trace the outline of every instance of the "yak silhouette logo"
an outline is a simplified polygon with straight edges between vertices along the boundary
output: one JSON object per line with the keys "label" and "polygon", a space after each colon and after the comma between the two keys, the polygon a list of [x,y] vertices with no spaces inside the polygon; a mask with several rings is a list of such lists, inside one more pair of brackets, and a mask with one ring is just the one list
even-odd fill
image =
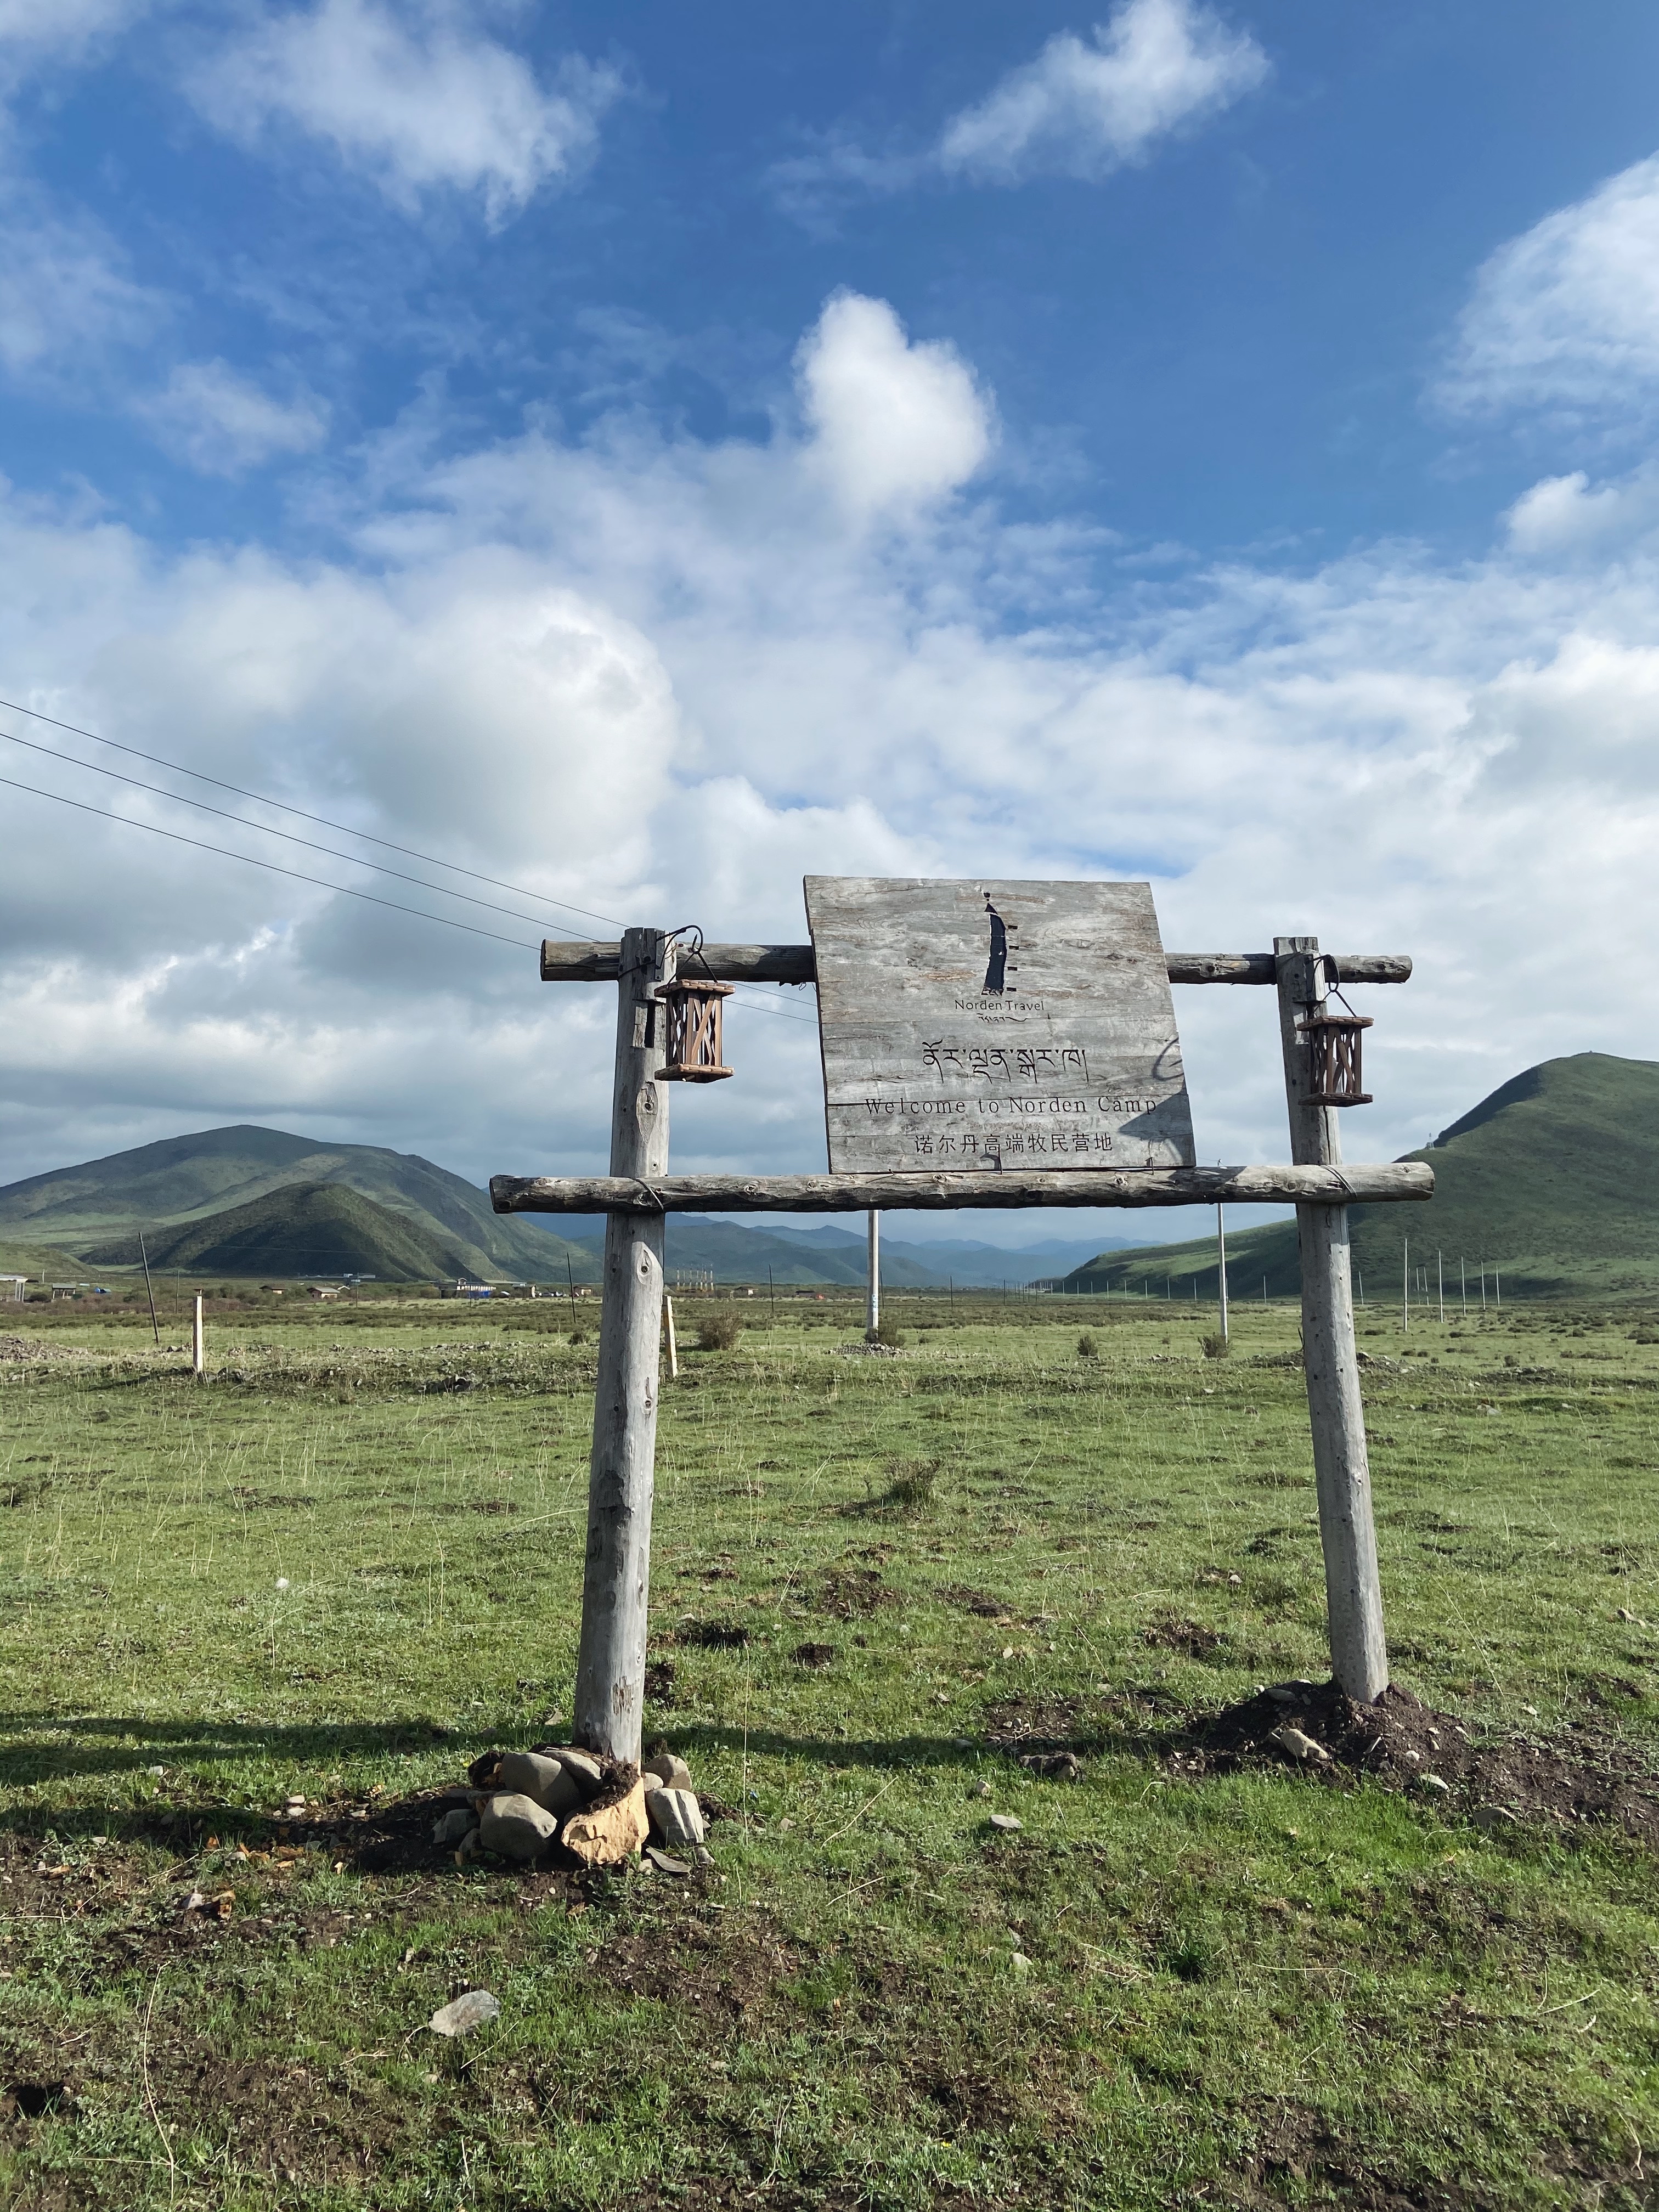
{"label": "yak silhouette logo", "polygon": [[1006,992],[1008,975],[1018,972],[1017,965],[1009,956],[1018,950],[1017,941],[1011,945],[1010,935],[1011,926],[1017,940],[1018,924],[1010,925],[1006,922],[988,892],[985,896],[985,910],[989,927],[989,957],[982,990],[985,994],[1000,995]]}

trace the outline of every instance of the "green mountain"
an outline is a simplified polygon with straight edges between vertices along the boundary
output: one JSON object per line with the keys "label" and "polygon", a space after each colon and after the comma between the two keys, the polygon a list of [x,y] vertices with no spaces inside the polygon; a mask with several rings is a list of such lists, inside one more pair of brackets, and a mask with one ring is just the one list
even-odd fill
{"label": "green mountain", "polygon": [[[252,1200],[146,1237],[150,1267],[158,1273],[178,1269],[196,1275],[301,1277],[362,1273],[382,1282],[436,1279],[492,1272],[490,1261],[465,1238],[419,1227],[408,1215],[393,1212],[343,1183],[320,1182],[284,1186]],[[141,1255],[135,1235],[90,1250],[83,1256],[88,1266],[137,1266]]]}
{"label": "green mountain", "polygon": [[[247,1124],[173,1138],[0,1188],[0,1265],[13,1249],[52,1247],[86,1261],[143,1232],[149,1243],[155,1231],[201,1222],[286,1188],[328,1183],[356,1192],[396,1217],[434,1248],[464,1247],[472,1254],[468,1271],[551,1281],[564,1276],[568,1260],[577,1279],[595,1280],[598,1267],[592,1249],[524,1218],[495,1216],[485,1191],[418,1157],[374,1146],[331,1145]],[[276,1273],[275,1263],[261,1261],[258,1268]]]}
{"label": "green mountain", "polygon": [[[1659,1293],[1659,1064],[1588,1053],[1541,1063],[1505,1083],[1425,1148],[1404,1157],[1428,1162],[1437,1175],[1436,1197],[1431,1202],[1352,1210],[1354,1267],[1370,1303],[1393,1302],[1400,1296],[1407,1239],[1414,1266],[1427,1267],[1431,1294],[1443,1266],[1448,1297],[1456,1295],[1463,1269],[1474,1283],[1480,1269],[1500,1272],[1505,1297],[1644,1297]],[[1067,1291],[1147,1290],[1213,1299],[1217,1290],[1216,1243],[1210,1237],[1189,1243],[1101,1254],[1063,1279]],[[1229,1241],[1229,1289],[1236,1298],[1299,1291],[1295,1225],[1288,1221],[1247,1231]]]}

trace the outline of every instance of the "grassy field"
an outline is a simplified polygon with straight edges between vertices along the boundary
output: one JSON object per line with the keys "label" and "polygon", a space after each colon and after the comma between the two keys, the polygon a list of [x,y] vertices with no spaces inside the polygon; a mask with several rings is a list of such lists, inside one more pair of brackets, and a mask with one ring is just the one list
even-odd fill
{"label": "grassy field", "polygon": [[[1188,1729],[1264,1684],[1322,1674],[1322,1591],[1293,1312],[1237,1308],[1230,1358],[1202,1356],[1210,1314],[1135,1300],[975,1302],[903,1301],[899,1356],[861,1357],[852,1302],[759,1305],[735,1351],[689,1354],[663,1401],[658,1493],[649,1740],[672,1743],[725,1814],[709,1830],[715,1867],[690,1879],[509,1873],[395,1850],[402,1802],[459,1779],[478,1750],[556,1737],[570,1707],[594,1344],[563,1306],[237,1310],[216,1318],[205,1386],[125,1316],[22,1308],[0,1346],[6,1732],[0,1811],[0,2203],[8,2207],[1632,2207],[1659,2203],[1659,1891],[1651,1850],[1613,1824],[1541,1817],[1481,1826],[1466,1792],[1432,1798],[1334,1771],[1182,1766]],[[1398,1679],[1482,1742],[1629,1771],[1659,1767],[1659,1334],[1630,1316],[1541,1309],[1363,1334],[1388,1620]],[[426,2031],[433,2008],[471,1985],[501,1999],[501,2019],[461,2046]],[[1050,1778],[1019,1760],[1069,1745],[1081,1778]]]}

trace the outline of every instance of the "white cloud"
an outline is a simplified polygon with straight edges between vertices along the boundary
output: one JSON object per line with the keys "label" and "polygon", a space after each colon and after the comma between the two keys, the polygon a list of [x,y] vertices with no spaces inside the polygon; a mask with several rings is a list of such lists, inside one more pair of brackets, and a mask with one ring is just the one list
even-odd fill
{"label": "white cloud", "polygon": [[120,33],[150,12],[155,0],[0,0],[0,77],[15,75],[28,65],[48,60],[77,62],[100,40]]}
{"label": "white cloud", "polygon": [[573,175],[590,161],[598,143],[598,122],[621,88],[614,72],[572,58],[550,87],[541,83],[523,58],[477,31],[455,5],[386,5],[386,0],[318,0],[315,6],[266,15],[189,73],[185,86],[203,113],[220,129],[250,143],[282,123],[331,143],[343,161],[368,173],[394,204],[411,209],[424,192],[442,188],[481,193],[490,221],[497,222],[523,207],[545,183]]}
{"label": "white cloud", "polygon": [[1265,81],[1271,65],[1249,33],[1231,31],[1200,0],[1122,0],[1113,15],[1085,40],[1067,30],[1051,38],[1033,60],[1012,70],[983,100],[949,118],[937,140],[924,150],[870,149],[842,131],[830,131],[811,152],[773,165],[767,180],[781,208],[811,228],[821,228],[838,201],[852,196],[896,192],[940,177],[990,185],[1013,185],[1042,174],[1094,180],[1148,158],[1160,140],[1226,107]]}
{"label": "white cloud", "polygon": [[[1060,533],[1003,526],[989,501],[951,499],[990,419],[965,363],[911,346],[880,301],[842,299],[801,349],[803,434],[708,446],[623,421],[580,443],[536,433],[435,463],[383,454],[340,559],[301,561],[234,545],[162,556],[130,531],[0,500],[0,659],[41,708],[531,889],[518,919],[449,908],[526,945],[495,947],[0,790],[0,1006],[11,1175],[213,1120],[262,1119],[421,1150],[475,1174],[602,1160],[613,1003],[604,991],[544,990],[530,949],[550,901],[741,939],[798,937],[803,872],[1152,876],[1170,946],[1249,950],[1303,929],[1341,949],[1411,951],[1419,970],[1409,989],[1366,994],[1374,1107],[1344,1127],[1352,1157],[1388,1157],[1421,1139],[1529,1060],[1589,1048],[1651,1057],[1659,982],[1641,963],[1659,805],[1659,522],[1557,560],[1542,538],[1458,568],[1393,546],[1288,576],[1243,564],[1107,596]],[[811,1167],[823,1157],[814,1036],[799,998],[742,994],[727,1015],[737,1082],[672,1104],[678,1163]],[[1205,1156],[1282,1158],[1284,1104],[1269,994],[1187,991],[1177,1000]],[[811,382],[826,364],[861,365],[879,399],[920,358],[955,436],[908,474],[886,439],[862,444],[855,375]],[[429,896],[33,760],[3,771],[419,905]],[[837,521],[825,487],[892,507],[900,526],[870,531]],[[1016,623],[1010,605],[1058,602],[1066,622]]]}
{"label": "white cloud", "polygon": [[329,413],[325,403],[304,391],[288,401],[277,400],[221,359],[179,365],[162,390],[135,403],[133,411],[146,422],[163,448],[201,473],[235,477],[277,457],[314,452],[326,440]]}
{"label": "white cloud", "polygon": [[977,471],[990,453],[993,434],[992,410],[968,368],[948,343],[911,343],[888,303],[848,292],[832,299],[797,354],[803,409],[814,435],[813,453],[838,500],[856,516],[914,508],[955,490]]}
{"label": "white cloud", "polygon": [[1546,406],[1593,416],[1607,411],[1650,413],[1659,396],[1659,161],[1657,155],[1627,168],[1575,204],[1556,211],[1492,254],[1477,276],[1439,395],[1447,404],[1466,410]]}
{"label": "white cloud", "polygon": [[1511,544],[1521,552],[1556,553],[1604,538],[1631,522],[1634,513],[1644,520],[1651,518],[1652,499],[1643,499],[1630,488],[1605,485],[1591,490],[1585,471],[1541,479],[1514,502],[1504,518]]}
{"label": "white cloud", "polygon": [[1198,0],[1124,0],[1106,25],[1097,27],[1089,42],[1067,31],[1052,37],[1034,60],[1010,72],[982,101],[952,118],[942,133],[935,156],[944,170],[988,182],[1012,183],[1041,173],[1092,179],[1145,158],[1155,143],[1178,128],[1217,112],[1261,83],[1269,71],[1267,58],[1249,33],[1232,31]]}
{"label": "white cloud", "polygon": [[15,379],[85,382],[94,378],[108,349],[147,339],[167,310],[161,295],[133,281],[123,270],[118,249],[92,218],[58,209],[46,193],[26,179],[0,171],[0,366]]}

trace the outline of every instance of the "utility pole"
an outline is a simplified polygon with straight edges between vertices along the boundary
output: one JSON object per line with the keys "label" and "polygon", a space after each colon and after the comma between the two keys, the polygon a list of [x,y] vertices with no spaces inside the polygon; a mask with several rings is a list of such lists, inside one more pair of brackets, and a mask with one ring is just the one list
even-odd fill
{"label": "utility pole", "polygon": [[1217,1231],[1218,1237],[1219,1334],[1224,1346],[1229,1342],[1229,1322],[1224,1233],[1224,1208],[1217,1205]]}
{"label": "utility pole", "polygon": [[1439,1322],[1443,1328],[1445,1321],[1444,1303],[1443,1260],[1440,1248],[1437,1248],[1437,1258]]}
{"label": "utility pole", "polygon": [[880,1212],[872,1206],[867,1213],[867,1276],[866,1341],[872,1343],[878,1341],[881,1322],[880,1244]]}
{"label": "utility pole", "polygon": [[1407,1237],[1404,1242],[1402,1255],[1402,1334],[1409,1334],[1410,1285],[1409,1261],[1409,1243]]}
{"label": "utility pole", "polygon": [[155,1345],[159,1348],[159,1322],[157,1318],[155,1293],[142,1231],[139,1231],[138,1238]]}

